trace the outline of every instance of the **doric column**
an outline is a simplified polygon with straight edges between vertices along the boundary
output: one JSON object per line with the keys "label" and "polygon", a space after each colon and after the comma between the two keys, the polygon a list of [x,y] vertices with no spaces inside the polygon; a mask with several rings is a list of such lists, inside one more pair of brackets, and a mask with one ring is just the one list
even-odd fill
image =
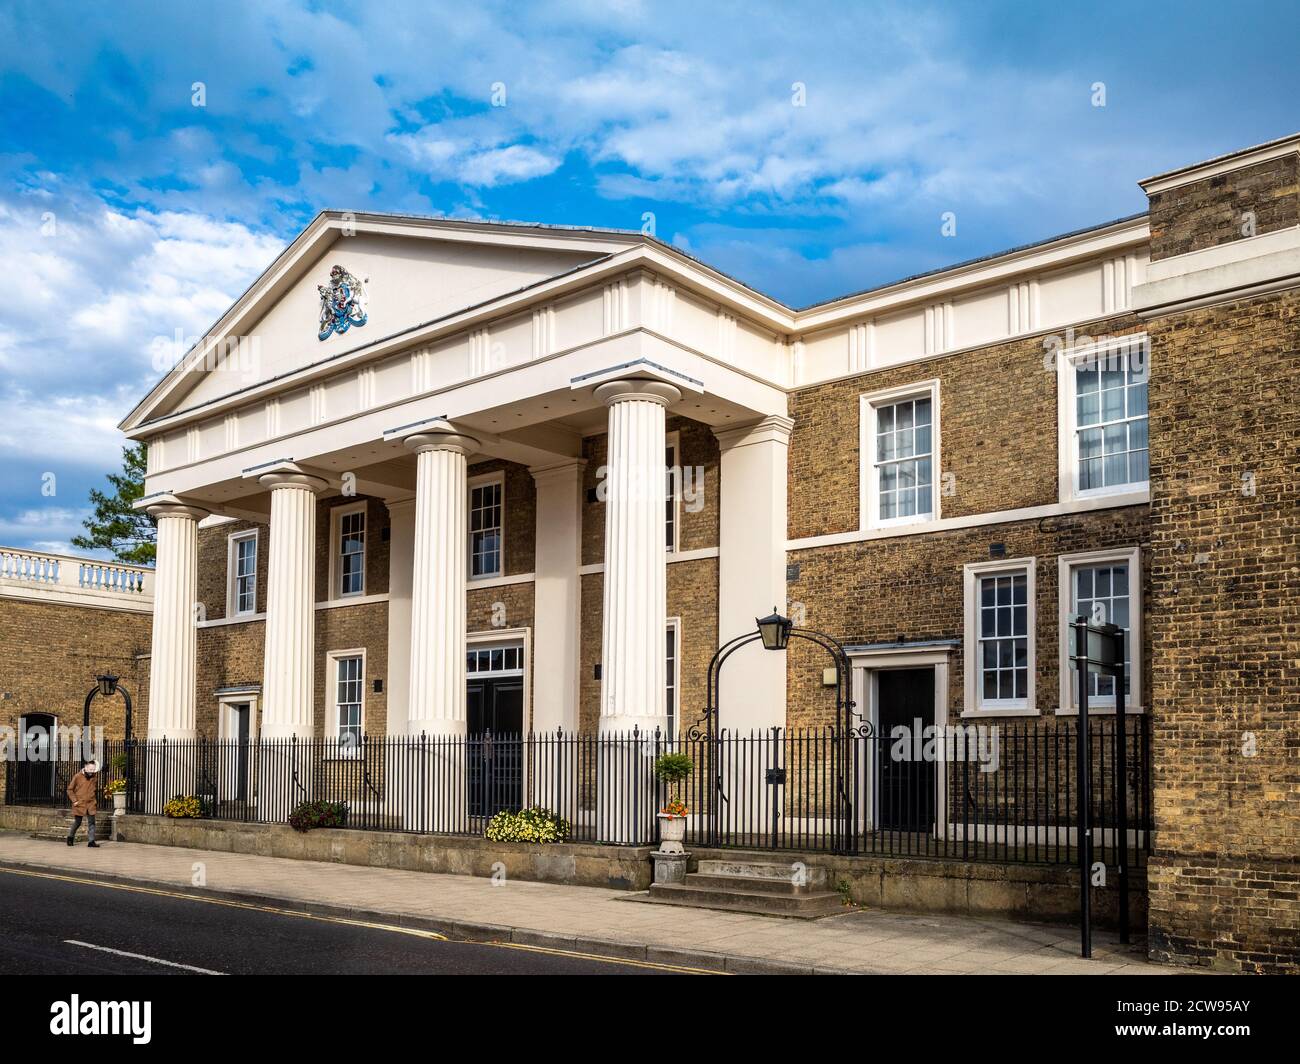
{"label": "doric column", "polygon": [[[720,443],[720,496],[718,632],[720,644],[754,629],[754,621],[776,609],[786,613],[786,573],[788,444],[793,422],[786,417],[770,416],[748,425],[714,431]],[[741,651],[729,668],[721,688],[720,725],[728,729],[743,732],[785,725],[786,654],[767,653],[755,646]]]}
{"label": "doric column", "polygon": [[293,472],[277,472],[260,475],[259,482],[272,491],[268,559],[268,586],[266,614],[261,735],[268,740],[296,735],[302,739],[313,735],[316,495],[328,485],[321,478]]}
{"label": "doric column", "polygon": [[148,512],[157,519],[157,532],[149,690],[148,739],[193,739],[196,735],[196,661],[197,527],[207,511],[173,499],[147,506]]}
{"label": "doric column", "polygon": [[466,586],[468,559],[467,492],[467,456],[477,448],[478,440],[450,432],[427,432],[407,437],[403,443],[417,455],[417,474],[411,596],[410,679],[408,693],[407,729],[410,734],[464,735],[466,730]]}
{"label": "doric column", "polygon": [[666,577],[665,514],[665,423],[667,406],[681,398],[679,389],[657,381],[628,380],[600,384],[594,395],[608,406],[608,452],[605,488],[605,532],[601,723],[601,731],[652,730],[666,727],[665,680]]}

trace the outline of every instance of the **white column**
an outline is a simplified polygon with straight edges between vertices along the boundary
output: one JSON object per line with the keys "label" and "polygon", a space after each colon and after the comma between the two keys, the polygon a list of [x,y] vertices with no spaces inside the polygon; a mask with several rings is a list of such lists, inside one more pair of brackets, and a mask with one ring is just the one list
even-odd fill
{"label": "white column", "polygon": [[407,729],[409,734],[464,735],[466,730],[466,584],[468,560],[467,494],[467,456],[477,448],[476,439],[451,433],[420,433],[403,441],[417,455],[417,485],[414,527],[411,608],[410,673],[408,696]]}
{"label": "white column", "polygon": [[157,519],[157,533],[148,707],[148,739],[186,740],[196,738],[196,657],[197,531],[199,520],[208,514],[205,510],[177,502],[149,506],[147,511]]}
{"label": "white column", "polygon": [[542,734],[560,728],[573,733],[578,727],[580,656],[580,593],[582,482],[585,461],[579,460],[531,469],[536,488],[533,657],[545,666],[535,669],[532,688],[533,730]]}
{"label": "white column", "polygon": [[314,734],[314,665],[316,493],[327,486],[322,479],[298,473],[281,472],[262,475],[258,480],[272,491],[268,559],[268,587],[266,611],[261,734],[264,739],[307,738]]}
{"label": "white column", "polygon": [[679,389],[659,382],[632,380],[607,383],[596,388],[596,397],[608,405],[608,448],[605,508],[604,603],[600,731],[666,728],[665,671],[666,583],[665,530],[665,422],[667,405],[680,399]]}
{"label": "white column", "polygon": [[408,714],[410,667],[412,574],[414,543],[415,502],[414,498],[386,504],[389,515],[388,670],[386,682],[387,735],[405,734]]}
{"label": "white column", "polygon": [[[721,446],[720,473],[719,593],[718,614],[720,644],[755,629],[755,620],[773,611],[787,612],[786,557],[788,440],[794,423],[786,417],[769,416],[753,424],[715,432]],[[786,654],[763,651],[758,643],[740,650],[729,662],[720,688],[721,701],[719,720],[721,727],[741,732],[786,725]]]}

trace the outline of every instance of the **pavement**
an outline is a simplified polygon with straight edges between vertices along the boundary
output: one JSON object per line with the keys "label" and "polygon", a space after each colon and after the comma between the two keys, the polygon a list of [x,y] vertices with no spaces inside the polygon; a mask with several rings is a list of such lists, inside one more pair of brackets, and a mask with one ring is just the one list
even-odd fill
{"label": "pavement", "polygon": [[[984,918],[848,909],[842,914],[810,921],[632,902],[637,895],[608,889],[447,875],[123,842],[107,843],[94,850],[0,830],[0,868],[164,889],[172,898],[213,899],[431,932],[462,942],[494,943],[718,972],[790,974],[1180,974],[1182,970],[1148,963],[1141,940],[1124,947],[1113,932],[1095,931],[1092,959],[1079,958],[1078,929]],[[0,874],[5,887],[17,876]]]}

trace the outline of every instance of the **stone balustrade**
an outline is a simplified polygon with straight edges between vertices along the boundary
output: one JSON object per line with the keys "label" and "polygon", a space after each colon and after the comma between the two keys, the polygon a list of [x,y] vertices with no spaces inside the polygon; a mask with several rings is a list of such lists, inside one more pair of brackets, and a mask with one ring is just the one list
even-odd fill
{"label": "stone balustrade", "polygon": [[153,593],[153,570],[145,567],[19,548],[0,547],[0,595],[28,598],[42,598],[76,604],[145,609],[151,608]]}

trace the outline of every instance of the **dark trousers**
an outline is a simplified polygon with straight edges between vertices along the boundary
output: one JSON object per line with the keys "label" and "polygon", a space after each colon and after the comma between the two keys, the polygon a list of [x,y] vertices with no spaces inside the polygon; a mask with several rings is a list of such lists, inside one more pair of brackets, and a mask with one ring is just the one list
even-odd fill
{"label": "dark trousers", "polygon": [[[94,842],[96,835],[96,823],[94,814],[88,814],[85,818],[87,822],[88,842]],[[75,838],[76,832],[80,827],[83,817],[79,815],[74,817],[74,822],[71,830],[69,834],[69,839]]]}

